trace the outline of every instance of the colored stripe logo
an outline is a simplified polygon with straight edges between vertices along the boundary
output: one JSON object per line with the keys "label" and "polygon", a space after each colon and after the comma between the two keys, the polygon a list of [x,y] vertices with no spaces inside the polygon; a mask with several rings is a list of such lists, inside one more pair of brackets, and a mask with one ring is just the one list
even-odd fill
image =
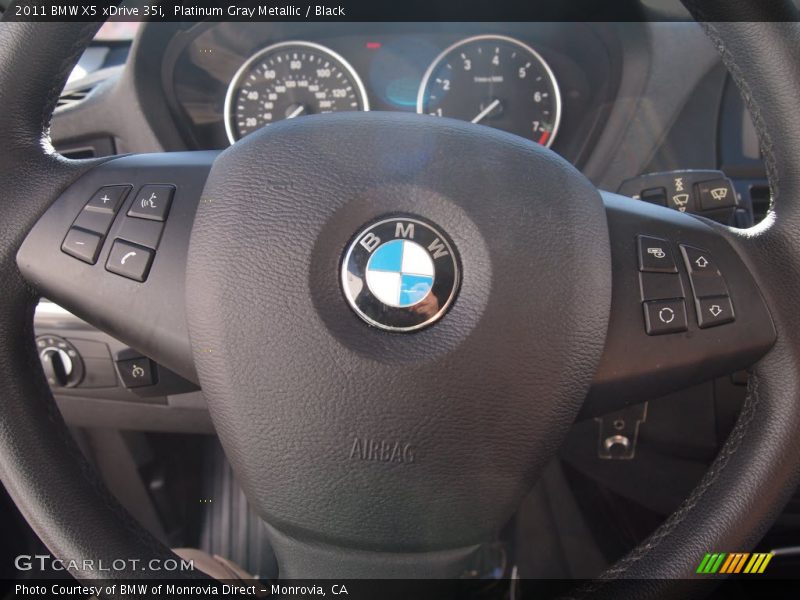
{"label": "colored stripe logo", "polygon": [[706,553],[696,571],[699,574],[759,574],[763,573],[773,556],[773,553]]}

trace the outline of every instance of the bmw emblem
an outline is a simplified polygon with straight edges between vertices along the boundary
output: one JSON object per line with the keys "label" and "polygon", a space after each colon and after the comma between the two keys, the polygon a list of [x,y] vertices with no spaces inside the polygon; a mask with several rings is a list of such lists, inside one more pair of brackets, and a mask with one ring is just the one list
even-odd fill
{"label": "bmw emblem", "polygon": [[458,261],[452,243],[431,224],[416,217],[392,217],[369,225],[356,235],[347,250],[342,267],[342,285],[347,300],[358,316],[371,325],[390,331],[405,332],[417,330],[434,323],[447,311],[455,296],[459,285]]}

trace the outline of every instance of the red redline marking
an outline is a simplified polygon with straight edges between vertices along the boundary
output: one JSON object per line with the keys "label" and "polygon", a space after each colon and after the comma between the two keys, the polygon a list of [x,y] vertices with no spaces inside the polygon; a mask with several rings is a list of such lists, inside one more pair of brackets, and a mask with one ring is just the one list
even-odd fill
{"label": "red redline marking", "polygon": [[382,45],[380,42],[367,42],[366,44],[366,48],[369,49],[380,49]]}
{"label": "red redline marking", "polygon": [[550,136],[550,131],[544,131],[537,142],[541,145],[545,145]]}

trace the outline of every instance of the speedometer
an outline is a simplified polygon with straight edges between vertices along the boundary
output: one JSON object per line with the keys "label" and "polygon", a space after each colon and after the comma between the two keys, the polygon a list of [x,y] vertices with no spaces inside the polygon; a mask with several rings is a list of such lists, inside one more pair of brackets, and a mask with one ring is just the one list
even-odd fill
{"label": "speedometer", "polygon": [[312,114],[343,111],[369,110],[368,99],[362,82],[352,66],[342,57],[329,48],[311,42],[294,41],[280,43],[267,47],[250,57],[237,71],[228,88],[225,101],[225,122],[228,139],[232,143],[254,131],[277,121]]}
{"label": "speedometer", "polygon": [[482,35],[461,40],[443,51],[431,64],[424,76],[418,93],[417,113],[449,117],[487,125],[531,139],[545,146],[551,145],[557,133],[561,115],[561,101],[558,85],[551,69],[540,55],[529,46],[518,40],[506,36]]}

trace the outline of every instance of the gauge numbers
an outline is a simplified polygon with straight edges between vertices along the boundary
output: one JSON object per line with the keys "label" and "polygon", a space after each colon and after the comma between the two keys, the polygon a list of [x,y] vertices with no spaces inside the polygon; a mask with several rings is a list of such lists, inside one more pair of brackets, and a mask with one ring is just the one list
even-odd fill
{"label": "gauge numbers", "polygon": [[231,143],[263,127],[280,120],[296,118],[305,115],[331,112],[369,110],[368,100],[363,84],[357,74],[344,58],[324,46],[308,42],[294,41],[276,44],[259,51],[242,65],[233,78],[228,88],[225,103],[225,121],[227,136]]}
{"label": "gauge numbers", "polygon": [[561,101],[559,89],[552,71],[542,57],[533,49],[519,40],[503,36],[485,35],[464,39],[444,50],[431,64],[424,76],[418,93],[417,113],[449,117],[490,126],[531,139],[545,146],[551,146],[557,133],[561,115]]}

